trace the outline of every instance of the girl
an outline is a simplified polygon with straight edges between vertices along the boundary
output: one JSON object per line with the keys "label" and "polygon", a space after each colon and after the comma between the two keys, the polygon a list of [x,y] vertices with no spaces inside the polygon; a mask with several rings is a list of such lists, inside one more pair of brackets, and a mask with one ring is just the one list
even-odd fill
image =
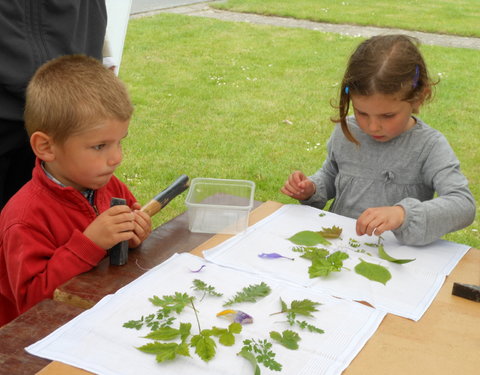
{"label": "girl", "polygon": [[[328,155],[321,169],[309,178],[299,171],[292,173],[281,190],[285,194],[302,202],[322,209],[329,199],[335,198],[330,208],[332,212],[357,219],[356,230],[358,235],[380,235],[390,229],[401,243],[412,245],[422,245],[430,243],[447,233],[466,227],[474,221],[476,206],[465,177],[460,171],[459,162],[445,137],[415,116],[422,104],[431,97],[433,83],[428,74],[424,60],[418,49],[416,39],[403,35],[383,35],[373,37],[361,43],[351,56],[342,82],[339,104],[339,121],[328,143]],[[350,102],[355,116],[348,116]]]}

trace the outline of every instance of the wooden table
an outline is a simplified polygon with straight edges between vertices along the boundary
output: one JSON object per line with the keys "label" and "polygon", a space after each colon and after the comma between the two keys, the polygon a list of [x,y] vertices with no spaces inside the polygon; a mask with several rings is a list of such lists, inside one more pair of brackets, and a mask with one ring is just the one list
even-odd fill
{"label": "wooden table", "polygon": [[[480,303],[466,300],[451,294],[453,282],[457,282],[480,285],[480,250],[471,248],[448,277],[432,304],[419,322],[388,314],[376,332],[352,362],[343,374],[458,374],[464,375],[480,373]],[[158,250],[160,258],[142,259],[142,248],[138,254],[131,253],[129,260],[130,271],[104,271],[109,265],[101,265],[99,269],[78,277],[68,285],[60,287],[61,294],[67,295],[67,300],[76,299],[69,294],[77,295],[82,300],[87,300],[91,303],[99,299],[98,291],[86,294],[76,288],[90,284],[87,274],[96,274],[92,279],[98,280],[95,285],[101,286],[110,283],[101,277],[120,277],[115,287],[135,278],[146,270],[132,268],[132,264],[143,268],[152,267],[158,259],[170,257],[169,250]],[[201,238],[189,232],[185,224],[184,230],[174,229],[188,238],[178,238],[172,242],[184,251],[189,250],[184,242],[195,245],[197,241],[205,240],[190,252],[201,257],[202,251],[219,244],[232,236],[226,235],[205,236]],[[38,373],[44,375],[63,374],[70,375],[89,373],[58,362],[53,362]],[[280,203],[267,201],[250,214],[250,225],[262,219],[281,207]],[[146,246],[153,248],[167,245],[162,243],[162,236],[158,232]]]}
{"label": "wooden table", "polygon": [[51,361],[34,356],[27,353],[24,348],[43,338],[81,313],[84,309],[49,299],[42,301],[14,320],[0,328],[0,375],[30,375],[40,370],[50,363]]}

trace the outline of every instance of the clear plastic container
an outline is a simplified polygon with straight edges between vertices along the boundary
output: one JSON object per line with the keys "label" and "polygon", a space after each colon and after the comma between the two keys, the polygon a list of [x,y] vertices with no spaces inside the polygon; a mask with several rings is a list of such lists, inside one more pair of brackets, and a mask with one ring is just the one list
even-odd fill
{"label": "clear plastic container", "polygon": [[186,204],[188,209],[189,229],[191,232],[202,233],[212,233],[235,234],[244,231],[248,226],[248,218],[253,205],[255,186],[254,182],[246,180],[214,179],[215,178],[194,178],[191,182],[189,190],[186,199]]}

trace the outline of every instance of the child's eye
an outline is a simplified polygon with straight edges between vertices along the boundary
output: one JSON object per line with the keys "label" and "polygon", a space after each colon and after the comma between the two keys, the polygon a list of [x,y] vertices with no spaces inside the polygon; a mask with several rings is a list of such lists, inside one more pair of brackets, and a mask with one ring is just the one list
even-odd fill
{"label": "child's eye", "polygon": [[384,114],[383,117],[386,118],[391,118],[395,116],[395,114],[391,113],[387,113],[389,114]]}
{"label": "child's eye", "polygon": [[104,146],[105,148],[105,144],[101,144],[99,145],[93,146],[93,150],[94,149],[98,151],[102,149]]}

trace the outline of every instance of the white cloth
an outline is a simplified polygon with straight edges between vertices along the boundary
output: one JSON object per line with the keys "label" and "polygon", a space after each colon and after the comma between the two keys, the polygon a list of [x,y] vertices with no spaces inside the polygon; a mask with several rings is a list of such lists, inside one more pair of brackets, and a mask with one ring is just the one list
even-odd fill
{"label": "white cloth", "polygon": [[[273,344],[276,360],[283,365],[282,374],[306,375],[311,374],[340,374],[374,333],[386,313],[361,304],[329,296],[320,290],[288,285],[279,280],[252,275],[216,265],[190,254],[177,254],[115,293],[102,299],[99,303],[40,341],[26,348],[29,353],[42,357],[63,362],[95,373],[107,375],[168,374],[179,375],[183,374],[212,375],[252,374],[253,370],[249,362],[236,354],[241,350],[243,340],[248,338],[269,339],[269,332],[291,329],[300,334],[299,350],[289,350],[278,344]],[[143,338],[150,330],[144,328],[139,331],[122,327],[123,323],[156,312],[158,308],[152,305],[147,299],[155,295],[161,297],[179,292],[184,292],[196,297],[195,306],[199,312],[200,328],[205,329],[215,326],[226,328],[229,322],[215,316],[224,308],[223,303],[244,287],[264,281],[272,288],[271,294],[253,303],[242,303],[231,307],[253,315],[254,323],[244,326],[233,347],[225,347],[217,342],[217,355],[206,364],[194,352],[194,348],[190,348],[191,357],[179,357],[172,361],[157,363],[154,355],[146,354],[134,348],[154,341]],[[304,320],[324,330],[324,334],[312,333],[286,324],[285,314],[269,315],[281,310],[280,298],[290,305],[291,301],[306,299],[321,303],[314,315],[314,319],[298,316],[298,320]],[[223,293],[223,297],[206,296],[200,303],[201,294],[191,289],[193,279],[199,279],[212,286],[219,292]],[[193,309],[187,306],[174,322],[175,329],[182,322],[192,322],[192,333],[197,334],[198,330]],[[277,374],[269,370],[260,365],[262,374]],[[207,265],[198,273],[190,272],[199,268],[203,264]]]}
{"label": "white cloth", "polygon": [[[440,240],[426,246],[416,247],[401,245],[389,231],[382,235],[385,252],[395,258],[416,260],[406,264],[395,264],[379,258],[377,248],[365,245],[365,243],[376,243],[379,237],[357,236],[355,229],[355,220],[311,207],[302,205],[285,205],[271,215],[249,228],[242,234],[236,236],[214,248],[204,252],[204,257],[214,263],[266,277],[271,277],[339,297],[351,300],[363,300],[378,308],[390,313],[418,321],[436,296],[446,277],[468,250],[467,246]],[[331,252],[338,250],[346,251],[350,258],[343,262],[346,268],[322,278],[309,278],[308,268],[312,262],[302,258],[291,249],[296,245],[287,239],[298,232],[306,230],[317,231],[334,225],[343,229],[341,239],[331,240],[332,245],[319,247],[326,248]],[[384,285],[367,279],[355,273],[354,269],[361,259],[371,263],[376,263],[386,267],[393,277]],[[286,259],[260,259],[257,254],[276,252],[296,259],[292,261]],[[361,245],[358,249],[350,246],[350,238],[355,240]],[[363,250],[371,255],[357,251]]]}

